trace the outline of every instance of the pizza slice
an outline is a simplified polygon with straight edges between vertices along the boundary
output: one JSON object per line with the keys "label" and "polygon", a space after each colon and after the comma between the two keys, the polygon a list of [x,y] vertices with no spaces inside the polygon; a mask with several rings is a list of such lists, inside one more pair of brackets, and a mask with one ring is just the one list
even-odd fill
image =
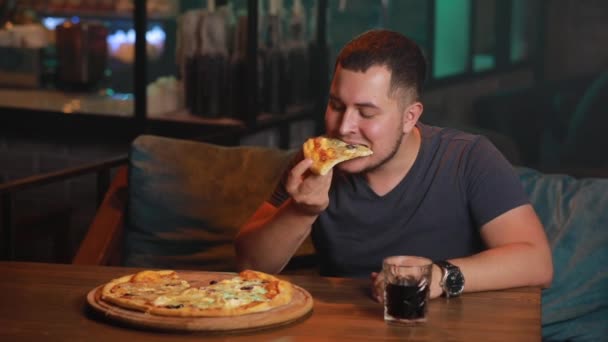
{"label": "pizza slice", "polygon": [[165,296],[176,295],[190,288],[190,284],[186,281],[180,278],[176,272],[172,270],[164,270],[158,271],[146,270],[133,274],[124,276],[113,280],[106,284],[102,289],[101,298],[107,302],[126,308],[141,311],[148,311],[150,303],[160,296]]}
{"label": "pizza slice", "polygon": [[352,159],[371,155],[374,152],[366,146],[358,144],[348,144],[341,140],[322,136],[310,138],[303,144],[303,149],[304,157],[311,159],[313,163],[310,169],[313,173],[320,175],[326,175],[336,164]]}

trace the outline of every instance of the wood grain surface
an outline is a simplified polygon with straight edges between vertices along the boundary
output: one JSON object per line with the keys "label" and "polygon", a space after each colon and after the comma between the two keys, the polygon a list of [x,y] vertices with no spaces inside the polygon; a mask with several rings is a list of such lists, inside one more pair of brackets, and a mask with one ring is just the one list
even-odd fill
{"label": "wood grain surface", "polygon": [[[228,333],[257,331],[263,329],[274,328],[299,321],[307,317],[313,308],[313,298],[307,291],[298,286],[294,285],[293,299],[286,305],[262,312],[230,317],[175,317],[154,315],[142,312],[122,308],[103,301],[101,297],[101,285],[87,293],[87,301],[91,308],[102,314],[108,319],[124,323],[136,327],[156,330],[179,331],[200,331],[218,333],[226,332]],[[234,273],[202,272],[182,271],[177,274],[183,279],[188,281],[193,287],[204,286],[213,280],[218,281],[236,276]]]}
{"label": "wood grain surface", "polygon": [[231,334],[216,334],[208,332],[171,332],[137,328],[112,320],[90,309],[86,297],[90,291],[112,279],[142,270],[136,268],[15,262],[0,262],[0,341],[80,341],[87,342],[108,341],[112,342],[125,341],[232,341],[480,341],[541,341],[541,319],[540,288],[531,287],[474,293],[466,293],[460,297],[448,300],[440,298],[429,301],[428,322],[412,326],[392,326],[383,321],[383,306],[369,298],[369,279],[330,278],[315,276],[281,276],[310,293],[314,299],[314,309],[309,317],[296,323],[257,331],[238,331]]}

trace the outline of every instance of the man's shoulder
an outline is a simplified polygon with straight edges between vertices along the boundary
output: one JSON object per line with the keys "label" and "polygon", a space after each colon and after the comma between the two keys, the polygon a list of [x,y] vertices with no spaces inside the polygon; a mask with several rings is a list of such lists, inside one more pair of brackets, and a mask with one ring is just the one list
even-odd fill
{"label": "man's shoulder", "polygon": [[423,139],[440,141],[444,143],[468,143],[473,144],[480,140],[483,136],[476,134],[468,132],[455,128],[430,125],[419,122],[417,125]]}

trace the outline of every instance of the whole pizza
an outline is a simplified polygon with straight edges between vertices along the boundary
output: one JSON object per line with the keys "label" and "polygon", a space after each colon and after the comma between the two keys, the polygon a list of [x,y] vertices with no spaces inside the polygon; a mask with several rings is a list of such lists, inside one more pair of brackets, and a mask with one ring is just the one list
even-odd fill
{"label": "whole pizza", "polygon": [[270,310],[288,304],[292,299],[294,286],[289,282],[265,273],[249,270],[242,271],[233,277],[217,280],[212,280],[207,284],[193,284],[181,278],[178,273],[172,270],[162,270],[158,271],[146,270],[138,273],[124,276],[110,281],[101,288],[101,300],[115,306],[161,316],[198,317],[216,317],[237,316]]}

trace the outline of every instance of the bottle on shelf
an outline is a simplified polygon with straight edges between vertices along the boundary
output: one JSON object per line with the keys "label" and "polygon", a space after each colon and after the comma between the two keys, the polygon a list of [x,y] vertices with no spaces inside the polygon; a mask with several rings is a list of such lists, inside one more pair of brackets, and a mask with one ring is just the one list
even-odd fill
{"label": "bottle on shelf", "polygon": [[57,65],[57,85],[63,89],[86,90],[91,90],[97,87],[99,83],[105,76],[108,52],[107,41],[108,29],[103,23],[95,21],[67,21],[56,27],[56,51],[58,64]]}
{"label": "bottle on shelf", "polygon": [[276,114],[282,114],[286,113],[287,105],[287,90],[285,87],[287,80],[287,70],[282,28],[282,17],[281,12],[283,11],[282,0],[270,0],[269,10],[265,20],[264,35],[262,41],[261,56],[263,65],[262,98],[262,110],[267,113]]}
{"label": "bottle on shelf", "polygon": [[209,0],[207,10],[189,10],[178,19],[178,41],[177,50],[178,62],[183,80],[186,106],[193,115],[212,118],[227,116],[227,99],[229,74],[228,70],[229,64],[229,56],[227,42],[227,30],[226,18],[223,13],[216,11],[215,2]]}
{"label": "bottle on shelf", "polygon": [[240,15],[235,26],[233,44],[233,51],[230,60],[229,72],[230,72],[228,97],[228,113],[233,117],[245,121],[248,113],[248,104],[247,100],[248,94],[248,84],[247,43],[247,35],[248,15]]}
{"label": "bottle on shelf", "polygon": [[195,108],[199,109],[192,114],[201,115],[207,117],[215,117],[226,116],[225,99],[228,77],[228,54],[225,24],[224,18],[216,12],[205,12],[200,22],[199,39],[200,44],[196,58],[196,74],[198,85],[198,95],[195,102]]}
{"label": "bottle on shelf", "polygon": [[192,112],[196,111],[195,103],[198,92],[198,84],[196,76],[196,58],[198,42],[197,35],[197,31],[200,18],[202,15],[202,10],[189,10],[180,16],[177,21],[177,33],[176,58],[184,90],[185,106]]}
{"label": "bottle on shelf", "polygon": [[288,76],[285,86],[287,90],[287,99],[288,105],[300,105],[310,100],[310,93],[309,89],[310,78],[309,53],[305,31],[306,25],[306,14],[303,6],[301,0],[294,0],[290,18],[288,25],[289,29],[286,45],[287,65],[287,72]]}

